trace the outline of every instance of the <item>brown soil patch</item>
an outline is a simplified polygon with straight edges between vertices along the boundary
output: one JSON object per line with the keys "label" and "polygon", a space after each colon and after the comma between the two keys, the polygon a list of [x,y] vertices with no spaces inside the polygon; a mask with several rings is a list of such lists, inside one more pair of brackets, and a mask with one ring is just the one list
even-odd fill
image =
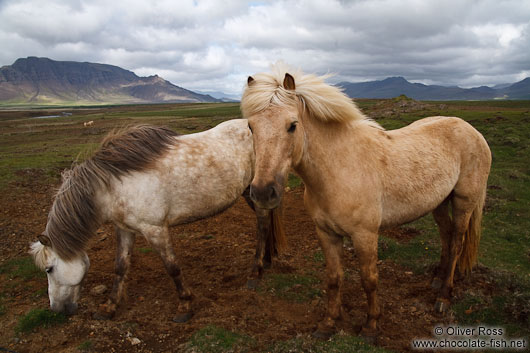
{"label": "brown soil patch", "polygon": [[[6,274],[0,274],[1,286],[6,313],[0,317],[0,347],[18,352],[71,352],[88,339],[93,343],[92,351],[124,351],[161,352],[178,351],[197,330],[212,324],[253,337],[262,351],[270,344],[276,341],[309,336],[325,313],[325,297],[299,303],[279,298],[264,290],[248,290],[246,283],[253,257],[255,242],[255,216],[242,199],[235,206],[218,216],[192,224],[175,227],[171,231],[186,281],[195,295],[195,315],[188,323],[178,324],[171,321],[177,307],[176,291],[160,260],[143,238],[138,237],[128,281],[128,298],[112,321],[99,321],[91,318],[100,303],[105,302],[107,294],[92,294],[91,290],[100,284],[112,287],[115,240],[111,226],[104,226],[93,239],[88,251],[92,264],[83,289],[79,313],[71,318],[63,325],[16,336],[14,331],[18,318],[34,308],[47,308],[49,303],[44,291],[47,287],[46,279],[42,278],[11,286]],[[430,278],[428,274],[414,275],[390,261],[379,261],[380,284],[379,293],[384,315],[380,321],[381,333],[378,345],[399,351],[410,350],[411,339],[419,337],[432,337],[432,329],[435,324],[450,320],[436,317],[432,312],[435,295],[428,285]],[[54,189],[37,181],[41,178],[38,170],[33,170],[17,184],[13,184],[0,201],[1,263],[16,257],[26,256],[28,245],[44,228]],[[279,273],[311,274],[322,280],[320,289],[325,290],[325,270],[323,261],[315,261],[314,254],[320,250],[312,222],[303,208],[303,193],[300,188],[286,194],[284,217],[289,247],[266,274]],[[345,333],[355,335],[366,314],[366,299],[360,283],[357,260],[351,247],[345,246],[344,320],[338,325]],[[410,230],[392,231],[397,239],[406,239]],[[139,338],[140,343],[132,346],[131,337]],[[457,284],[456,292],[460,291],[462,284]]]}

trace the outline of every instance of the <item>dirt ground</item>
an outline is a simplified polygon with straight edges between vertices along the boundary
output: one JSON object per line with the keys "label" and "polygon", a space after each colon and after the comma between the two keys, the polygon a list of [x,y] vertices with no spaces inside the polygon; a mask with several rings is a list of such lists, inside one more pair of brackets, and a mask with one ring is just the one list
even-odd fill
{"label": "dirt ground", "polygon": [[[115,239],[111,225],[104,225],[91,241],[88,251],[92,265],[85,280],[78,314],[70,318],[66,324],[16,335],[15,327],[19,318],[33,308],[46,308],[49,304],[45,292],[48,283],[44,277],[30,280],[23,284],[10,286],[6,275],[1,275],[6,313],[0,317],[0,347],[17,352],[65,352],[78,351],[78,346],[89,339],[93,344],[92,351],[164,352],[180,350],[196,331],[208,325],[214,325],[253,337],[262,352],[272,342],[300,337],[309,337],[318,322],[325,315],[325,270],[323,261],[318,261],[319,248],[313,224],[303,207],[303,187],[286,193],[284,220],[289,246],[264,277],[274,273],[311,274],[321,279],[322,297],[301,302],[279,298],[268,290],[247,290],[246,283],[254,253],[255,237],[255,215],[242,199],[234,206],[218,216],[191,224],[174,227],[171,231],[186,281],[194,293],[194,316],[188,323],[178,324],[171,321],[177,306],[176,291],[160,260],[142,237],[137,239],[128,280],[128,301],[124,303],[113,320],[100,322],[92,317],[100,304],[104,303],[112,285]],[[409,351],[412,338],[431,337],[434,324],[451,321],[451,317],[437,318],[432,311],[435,295],[429,286],[430,274],[414,274],[386,259],[378,264],[380,277],[379,296],[383,308],[379,346],[399,351]],[[44,228],[55,187],[38,182],[43,179],[38,170],[28,170],[1,196],[0,213],[0,245],[1,263],[13,258],[27,255],[28,245]],[[338,328],[354,336],[365,318],[366,299],[361,287],[356,258],[351,243],[345,245],[344,258],[346,277],[343,293],[344,318]],[[407,241],[414,231],[406,228],[386,233],[401,241]],[[90,291],[102,283],[109,288],[105,294],[95,294]],[[484,290],[489,285],[476,276],[474,285]],[[455,291],[461,291],[465,284],[457,283]]]}

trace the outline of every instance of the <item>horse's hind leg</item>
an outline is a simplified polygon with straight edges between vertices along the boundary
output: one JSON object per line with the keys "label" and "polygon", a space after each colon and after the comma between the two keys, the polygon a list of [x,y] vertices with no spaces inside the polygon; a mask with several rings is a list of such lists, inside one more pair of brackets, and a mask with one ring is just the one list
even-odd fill
{"label": "horse's hind leg", "polygon": [[442,285],[442,281],[446,276],[445,270],[449,267],[449,263],[452,229],[452,222],[449,213],[449,208],[450,196],[433,211],[433,215],[439,229],[441,241],[441,256],[440,263],[435,272],[431,285],[434,289],[439,290]]}
{"label": "horse's hind leg", "polygon": [[175,283],[179,297],[178,315],[172,320],[179,323],[187,322],[193,316],[192,305],[192,293],[185,285],[181,270],[177,262],[177,258],[172,246],[168,232],[168,229],[163,227],[155,227],[157,228],[149,232],[145,232],[146,237],[160,255],[168,273]]}
{"label": "horse's hind leg", "polygon": [[455,194],[452,200],[452,226],[451,239],[448,259],[446,265],[442,270],[445,275],[435,306],[435,311],[442,313],[446,311],[449,307],[451,295],[452,295],[454,275],[457,262],[462,252],[465,233],[468,227],[473,210],[475,206],[475,202],[466,197],[461,197],[455,193]]}
{"label": "horse's hind leg", "polygon": [[115,263],[115,277],[111,294],[106,304],[100,306],[99,312],[95,316],[98,318],[111,318],[115,315],[118,305],[125,296],[126,291],[125,286],[125,281],[130,265],[131,254],[132,252],[135,240],[135,234],[116,227],[117,241],[117,249]]}

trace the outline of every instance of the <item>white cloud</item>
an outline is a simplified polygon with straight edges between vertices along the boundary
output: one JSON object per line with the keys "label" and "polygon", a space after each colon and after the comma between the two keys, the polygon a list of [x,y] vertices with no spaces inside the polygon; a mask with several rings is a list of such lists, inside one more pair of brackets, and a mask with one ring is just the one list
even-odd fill
{"label": "white cloud", "polygon": [[519,80],[530,72],[530,2],[525,0],[430,1],[424,0],[357,0],[331,1],[309,0],[288,1],[188,0],[127,1],[85,0],[5,0],[0,3],[0,64],[10,64],[19,57],[44,56],[59,60],[92,61],[117,65],[142,75],[158,74],[176,84],[191,89],[225,91],[229,93],[240,93],[247,75],[268,69],[270,63],[281,59],[308,72],[324,73],[333,72],[337,74],[333,81],[349,80],[353,81],[368,80],[400,75],[410,80],[440,84],[488,85]]}

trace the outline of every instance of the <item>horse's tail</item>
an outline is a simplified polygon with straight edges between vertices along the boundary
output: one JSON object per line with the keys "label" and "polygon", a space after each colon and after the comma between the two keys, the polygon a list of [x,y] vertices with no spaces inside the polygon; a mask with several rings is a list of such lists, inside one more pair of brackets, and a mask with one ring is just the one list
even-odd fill
{"label": "horse's tail", "polygon": [[275,255],[281,253],[287,246],[287,241],[283,226],[282,217],[282,202],[278,207],[270,211],[270,233],[267,238],[267,246],[270,251],[270,255]]}
{"label": "horse's tail", "polygon": [[479,200],[471,216],[468,227],[464,234],[463,247],[462,252],[459,258],[458,263],[459,270],[461,274],[468,274],[477,261],[479,245],[481,234],[481,224],[486,195],[486,187],[481,195]]}

